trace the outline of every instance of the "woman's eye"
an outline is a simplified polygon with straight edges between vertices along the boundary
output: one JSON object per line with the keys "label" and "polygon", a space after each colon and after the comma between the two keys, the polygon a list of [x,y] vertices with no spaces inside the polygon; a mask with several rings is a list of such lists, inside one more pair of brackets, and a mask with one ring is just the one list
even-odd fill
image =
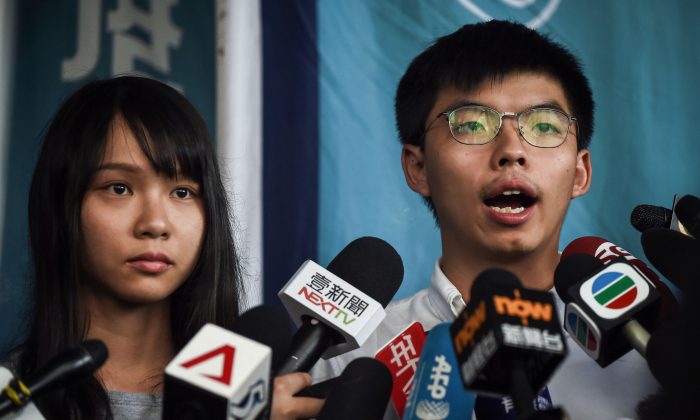
{"label": "woman's eye", "polygon": [[172,194],[176,197],[180,199],[184,199],[191,198],[195,195],[193,191],[188,188],[181,187],[174,190]]}
{"label": "woman's eye", "polygon": [[128,187],[124,184],[119,183],[115,183],[108,186],[108,190],[117,195],[126,195],[130,193],[130,191]]}

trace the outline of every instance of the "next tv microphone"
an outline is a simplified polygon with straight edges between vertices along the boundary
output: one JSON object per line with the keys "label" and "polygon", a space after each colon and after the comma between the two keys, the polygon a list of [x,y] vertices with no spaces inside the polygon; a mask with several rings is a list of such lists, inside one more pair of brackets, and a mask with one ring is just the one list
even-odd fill
{"label": "next tv microphone", "polygon": [[31,374],[24,380],[17,378],[11,380],[0,395],[0,416],[6,415],[25,406],[31,401],[56,388],[68,386],[90,376],[103,365],[108,356],[108,350],[102,341],[94,339],[84,341],[79,347],[67,350],[51,359],[44,367]]}
{"label": "next tv microphone", "polygon": [[351,242],[330,262],[327,270],[309,259],[301,266],[279,293],[281,301],[299,328],[293,338],[290,352],[277,373],[281,375],[292,372],[307,371],[322,357],[326,359],[360,347],[372,333],[385,317],[384,307],[389,303],[398,289],[403,279],[403,264],[396,250],[385,241],[374,237],[362,237]]}
{"label": "next tv microphone", "polygon": [[163,407],[163,419],[253,419],[262,413],[271,400],[270,392],[271,374],[276,354],[283,354],[289,346],[290,335],[287,317],[282,311],[270,306],[265,305],[248,310],[235,321],[233,329],[241,333],[236,333],[212,324],[205,324],[165,368]]}
{"label": "next tv microphone", "polygon": [[458,420],[471,418],[476,395],[464,389],[459,372],[459,368],[450,333],[450,323],[443,323],[434,327],[428,334],[417,366],[412,389],[403,416],[403,420],[414,420],[435,419]]}
{"label": "next tv microphone", "polygon": [[623,257],[614,260],[605,266],[593,256],[585,254],[573,254],[561,260],[555,272],[554,282],[557,293],[566,304],[565,313],[565,328],[577,344],[602,367],[605,367],[629,351],[633,347],[644,357],[649,337],[648,330],[654,328],[659,318],[661,297],[654,285]]}
{"label": "next tv microphone", "polygon": [[518,418],[531,418],[542,413],[535,413],[533,402],[537,391],[543,387],[567,354],[553,296],[546,292],[523,288],[513,273],[500,269],[491,269],[483,272],[476,278],[472,286],[470,302],[454,322],[450,329],[464,386],[470,390],[492,396],[511,395]]}

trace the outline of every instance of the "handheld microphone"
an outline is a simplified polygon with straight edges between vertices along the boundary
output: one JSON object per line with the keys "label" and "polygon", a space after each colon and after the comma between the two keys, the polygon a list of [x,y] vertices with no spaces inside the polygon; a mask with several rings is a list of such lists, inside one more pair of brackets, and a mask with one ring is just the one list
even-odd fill
{"label": "handheld microphone", "polygon": [[239,419],[255,419],[270,402],[271,369],[275,359],[274,354],[285,352],[289,345],[288,318],[280,311],[268,305],[248,310],[235,321],[233,329],[241,333],[236,333],[212,324],[204,325],[166,367],[164,383],[163,418],[196,419],[228,418]]}
{"label": "handheld microphone", "polygon": [[470,302],[450,327],[453,343],[459,363],[462,380],[465,387],[478,393],[497,396],[511,395],[518,417],[525,418],[535,415],[533,404],[536,390],[541,389],[565,357],[567,353],[556,311],[553,296],[548,293],[523,288],[516,276],[506,270],[490,269],[480,274],[472,285]]}
{"label": "handheld microphone", "polygon": [[601,367],[605,367],[629,351],[633,347],[644,357],[649,337],[648,330],[655,327],[659,318],[660,296],[654,285],[623,257],[617,259],[591,273],[590,269],[593,265],[590,254],[586,257],[577,257],[573,255],[563,259],[555,271],[555,288],[566,305],[565,314],[565,328],[583,351],[597,362]]}
{"label": "handheld microphone", "polygon": [[415,373],[426,338],[426,334],[421,324],[415,321],[375,353],[375,358],[384,364],[389,370],[392,376],[393,382],[393,386],[391,400],[400,418],[403,414],[406,402],[414,382]]}
{"label": "handheld microphone", "polygon": [[385,317],[384,307],[388,304],[398,289],[403,278],[403,265],[400,257],[393,247],[381,239],[372,237],[362,237],[351,242],[331,261],[326,269],[311,261],[306,261],[279,293],[281,301],[299,328],[293,337],[290,353],[278,371],[280,375],[292,372],[307,371],[322,357],[326,359],[360,347],[372,333]]}
{"label": "handheld microphone", "polygon": [[449,330],[450,324],[444,323],[436,326],[428,333],[417,367],[413,386],[403,416],[403,420],[412,419],[463,419],[470,418],[474,407],[475,394],[465,390],[460,377],[458,365]]}
{"label": "handheld microphone", "polygon": [[633,227],[640,232],[653,228],[669,228],[670,226],[673,215],[673,211],[664,207],[659,206],[642,204],[635,207],[630,215],[630,222]]}
{"label": "handheld microphone", "polygon": [[[648,280],[651,282],[661,296],[661,319],[670,319],[674,313],[678,311],[678,303],[675,297],[667,285],[642,261],[624,249],[601,237],[589,236],[575,239],[563,251],[561,257],[562,262],[572,254],[579,253],[595,256],[605,264],[609,263],[617,258],[622,257]],[[579,273],[580,276],[584,273]]]}
{"label": "handheld microphone", "polygon": [[385,413],[391,392],[392,380],[390,373],[384,365],[375,359],[363,357],[351,361],[345,368],[339,378],[339,384],[331,390],[317,418],[319,420],[381,419]]}
{"label": "handheld microphone", "polygon": [[29,402],[58,387],[66,387],[91,375],[104,364],[108,356],[108,350],[101,340],[92,339],[84,341],[79,347],[67,350],[51,359],[45,366],[29,376],[25,381],[18,378],[12,379],[2,392],[0,396],[0,416],[10,413],[24,406]]}

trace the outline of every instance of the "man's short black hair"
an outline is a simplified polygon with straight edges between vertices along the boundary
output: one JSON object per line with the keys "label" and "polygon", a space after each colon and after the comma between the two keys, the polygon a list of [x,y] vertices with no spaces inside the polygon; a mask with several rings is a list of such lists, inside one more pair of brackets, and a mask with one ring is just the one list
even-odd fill
{"label": "man's short black hair", "polygon": [[[431,46],[414,58],[399,83],[395,100],[396,123],[401,143],[424,147],[426,121],[440,91],[451,86],[467,93],[486,80],[498,81],[513,72],[529,72],[548,75],[560,83],[571,108],[572,116],[577,117],[577,150],[587,149],[592,136],[594,121],[594,104],[589,83],[578,60],[569,50],[545,36],[519,23],[494,20],[486,22],[464,25],[456,31],[440,38]],[[427,203],[435,215],[431,200],[427,197]]]}

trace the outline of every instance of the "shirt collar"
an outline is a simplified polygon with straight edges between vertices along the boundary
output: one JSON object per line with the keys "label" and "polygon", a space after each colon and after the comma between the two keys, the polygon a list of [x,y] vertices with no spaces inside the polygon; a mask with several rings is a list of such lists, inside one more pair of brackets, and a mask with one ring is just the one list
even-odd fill
{"label": "shirt collar", "polygon": [[437,293],[443,302],[447,303],[450,314],[446,314],[454,318],[462,312],[466,305],[458,289],[450,282],[441,269],[440,264],[441,259],[438,258],[435,264],[431,279],[431,286]]}

